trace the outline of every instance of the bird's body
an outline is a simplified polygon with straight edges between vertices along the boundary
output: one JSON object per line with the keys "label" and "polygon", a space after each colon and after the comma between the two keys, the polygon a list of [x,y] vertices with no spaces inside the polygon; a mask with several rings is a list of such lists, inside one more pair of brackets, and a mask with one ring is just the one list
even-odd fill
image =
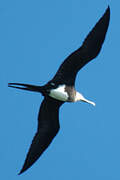
{"label": "bird's body", "polygon": [[[54,89],[51,90],[49,94],[49,96],[53,98],[61,101],[65,101],[66,102],[67,100],[68,102],[71,96],[70,97],[67,90],[66,92],[66,86],[64,85],[59,86],[58,88]],[[74,94],[74,90],[72,87],[72,94]],[[72,102],[72,97],[71,100]],[[74,97],[73,98],[74,100]]]}
{"label": "bird's body", "polygon": [[40,109],[38,116],[38,128],[27,155],[24,165],[19,174],[23,173],[26,170],[35,162],[49,145],[52,141],[53,139],[56,135],[59,129],[59,109],[62,104],[66,102],[72,102],[81,101],[89,103],[93,105],[95,105],[95,103],[86,99],[83,95],[75,90],[75,79],[78,72],[82,67],[98,55],[100,51],[105,38],[109,23],[110,15],[110,8],[108,7],[106,11],[99,21],[97,23],[90,33],[88,35],[84,41],[81,47],[78,49],[65,59],[59,68],[52,80],[51,80],[46,84],[42,86],[38,86],[26,84],[18,83],[9,83],[9,87],[32,91],[41,93],[44,97],[44,99],[41,104]]}

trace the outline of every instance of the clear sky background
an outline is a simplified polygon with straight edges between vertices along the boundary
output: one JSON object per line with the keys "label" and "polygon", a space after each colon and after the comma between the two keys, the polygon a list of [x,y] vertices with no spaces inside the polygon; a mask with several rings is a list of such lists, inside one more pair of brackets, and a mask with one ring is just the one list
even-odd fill
{"label": "clear sky background", "polygon": [[[1,90],[0,99],[0,179],[9,180],[28,180],[38,179],[45,180],[71,180],[75,179],[86,180],[120,180],[120,88],[120,22],[120,1],[94,0],[33,0],[0,0],[0,92]],[[98,57],[83,68],[79,73],[76,80],[76,89],[89,99],[96,102],[96,107],[82,102],[74,103],[67,103],[62,106],[60,110],[60,121],[61,129],[51,145],[34,165],[30,169],[20,176],[17,175],[23,164],[30,145],[37,128],[37,117],[40,105],[43,98],[40,94],[22,91],[15,89],[11,89],[7,87],[7,82],[20,82],[41,85],[45,83],[52,78],[57,69],[63,60],[72,52],[81,45],[84,39],[88,33],[103,14],[109,3],[111,10],[111,16],[109,29],[102,49]]]}

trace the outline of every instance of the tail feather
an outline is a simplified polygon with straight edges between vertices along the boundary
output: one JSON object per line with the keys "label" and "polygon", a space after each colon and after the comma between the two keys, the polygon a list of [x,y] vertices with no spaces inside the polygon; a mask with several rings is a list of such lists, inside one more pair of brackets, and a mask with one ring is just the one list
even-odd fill
{"label": "tail feather", "polygon": [[44,93],[44,91],[43,88],[44,90],[43,86],[37,86],[28,84],[18,83],[8,83],[8,87],[17,88],[18,89],[30,91],[39,92]]}

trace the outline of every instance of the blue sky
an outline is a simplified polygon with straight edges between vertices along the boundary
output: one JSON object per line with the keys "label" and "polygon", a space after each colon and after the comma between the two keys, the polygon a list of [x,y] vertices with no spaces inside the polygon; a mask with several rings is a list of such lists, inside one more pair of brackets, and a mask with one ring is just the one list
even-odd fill
{"label": "blue sky", "polygon": [[[65,0],[57,1],[53,0],[49,1],[44,0],[22,0],[18,1],[14,0],[0,0],[0,80],[1,84],[0,87],[1,91],[0,102],[0,140],[1,144],[0,149],[0,179],[8,180],[9,179],[15,180],[19,179],[24,180],[42,179],[63,180],[67,179],[71,180],[75,179],[88,180],[120,180],[120,109],[119,111],[120,89],[119,79],[120,71],[119,39],[120,26],[119,22],[120,10],[120,2],[103,0],[99,1],[93,0]],[[40,104],[43,98],[41,95],[8,88],[7,85],[8,82],[20,82],[41,85],[45,83],[52,78],[57,69],[63,60],[72,52],[81,45],[84,39],[88,33],[103,14],[109,3],[111,10],[111,16],[109,29],[102,50],[97,58],[82,69],[79,73],[76,80],[76,89],[82,93],[86,97],[96,102],[96,107],[85,103],[81,103],[71,104],[67,103],[60,108],[60,119],[61,129],[51,145],[36,163],[30,169],[20,176],[17,175],[22,166],[37,127],[37,117]]]}

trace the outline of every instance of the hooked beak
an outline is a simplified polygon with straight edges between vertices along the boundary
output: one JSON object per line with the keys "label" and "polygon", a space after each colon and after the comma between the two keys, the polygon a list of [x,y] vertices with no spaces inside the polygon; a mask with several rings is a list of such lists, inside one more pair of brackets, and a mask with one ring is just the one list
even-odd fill
{"label": "hooked beak", "polygon": [[82,99],[81,100],[81,101],[91,104],[94,106],[95,106],[97,105],[93,102],[84,98]]}
{"label": "hooked beak", "polygon": [[77,92],[76,93],[75,103],[77,101],[82,101],[93,105],[93,106],[97,105],[95,103],[85,98],[81,93]]}
{"label": "hooked beak", "polygon": [[94,106],[96,105],[94,102],[87,99],[82,96],[81,101],[91,104]]}

